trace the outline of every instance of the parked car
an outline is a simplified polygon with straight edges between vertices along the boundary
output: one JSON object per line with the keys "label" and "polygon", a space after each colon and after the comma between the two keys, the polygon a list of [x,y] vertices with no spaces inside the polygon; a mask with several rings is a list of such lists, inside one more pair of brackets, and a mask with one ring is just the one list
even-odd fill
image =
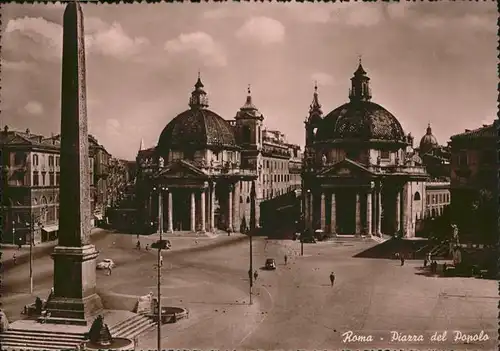
{"label": "parked car", "polygon": [[113,268],[116,266],[113,260],[109,259],[104,259],[103,261],[99,262],[96,266],[96,268],[100,270],[100,269],[104,269]]}
{"label": "parked car", "polygon": [[276,263],[274,259],[272,258],[267,258],[265,264],[265,269],[270,270],[274,270],[278,267],[276,267]]}

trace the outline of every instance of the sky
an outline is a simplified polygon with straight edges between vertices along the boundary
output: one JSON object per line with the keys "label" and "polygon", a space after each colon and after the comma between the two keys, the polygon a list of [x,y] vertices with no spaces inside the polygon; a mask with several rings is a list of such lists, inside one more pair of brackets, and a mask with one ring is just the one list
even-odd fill
{"label": "sky", "polygon": [[[397,117],[406,132],[414,135],[416,147],[429,122],[439,143],[446,144],[451,135],[492,122],[497,113],[497,17],[496,2],[312,3],[208,3],[83,5],[86,38],[87,102],[89,130],[114,157],[134,160],[142,137],[147,148],[156,145],[161,131],[175,116],[188,108],[188,101],[199,71],[210,101],[210,109],[226,119],[232,119],[243,104],[250,84],[254,103],[264,116],[267,129],[280,129],[291,143],[304,144],[304,122],[312,100],[314,81],[318,82],[319,98],[325,114],[347,101],[351,78],[361,54],[363,66],[371,79],[372,101],[383,106]],[[2,53],[0,125],[46,135],[60,132],[60,102],[63,4],[37,5],[8,4],[2,6]]]}

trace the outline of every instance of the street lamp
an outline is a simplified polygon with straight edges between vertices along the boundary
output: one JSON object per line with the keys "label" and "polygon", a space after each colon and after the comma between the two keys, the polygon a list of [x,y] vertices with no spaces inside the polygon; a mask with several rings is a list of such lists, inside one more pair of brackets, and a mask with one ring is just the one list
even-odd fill
{"label": "street lamp", "polygon": [[43,227],[42,220],[45,215],[46,215],[47,211],[47,206],[43,206],[41,210],[41,213],[37,218],[33,212],[31,215],[31,219],[29,224],[30,230],[30,240],[29,261],[30,265],[29,269],[30,283],[30,294],[33,294],[33,285],[34,287],[33,280],[33,252],[34,238],[35,224],[37,224],[41,227]]}
{"label": "street lamp", "polygon": [[158,351],[162,350],[161,349],[161,325],[162,321],[161,310],[161,270],[162,262],[161,249],[166,247],[166,242],[164,243],[162,239],[163,227],[163,197],[162,192],[169,189],[160,185],[157,187],[153,187],[153,191],[158,190],[158,221],[159,241],[157,245],[153,244],[152,247],[157,247],[158,251],[157,264],[157,283],[158,305],[158,313],[157,336],[157,345]]}

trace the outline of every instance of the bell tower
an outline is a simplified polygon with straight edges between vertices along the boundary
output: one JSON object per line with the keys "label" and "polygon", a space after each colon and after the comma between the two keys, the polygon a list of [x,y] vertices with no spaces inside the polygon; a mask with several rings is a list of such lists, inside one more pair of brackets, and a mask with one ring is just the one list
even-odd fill
{"label": "bell tower", "polygon": [[320,102],[319,104],[318,89],[317,82],[315,82],[313,98],[312,102],[310,106],[309,113],[308,117],[304,121],[306,132],[306,147],[312,146],[315,140],[317,131],[322,120],[323,114]]}
{"label": "bell tower", "polygon": [[260,151],[262,148],[262,129],[264,117],[263,116],[252,102],[251,89],[249,84],[247,92],[247,96],[245,104],[240,109],[235,116],[236,126],[236,133],[239,144],[242,145],[243,149]]}

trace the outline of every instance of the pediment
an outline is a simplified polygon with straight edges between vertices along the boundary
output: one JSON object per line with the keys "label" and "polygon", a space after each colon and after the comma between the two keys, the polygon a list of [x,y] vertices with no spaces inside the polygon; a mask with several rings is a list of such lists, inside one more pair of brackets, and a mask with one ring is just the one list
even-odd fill
{"label": "pediment", "polygon": [[9,144],[24,145],[32,145],[32,142],[26,138],[23,137],[19,135],[16,134],[9,138],[7,143]]}
{"label": "pediment", "polygon": [[190,163],[181,159],[180,161],[175,161],[166,165],[164,169],[158,173],[158,177],[175,178],[198,178],[205,175],[205,174],[201,169]]}
{"label": "pediment", "polygon": [[319,172],[318,175],[322,176],[331,177],[329,176],[338,177],[358,177],[364,175],[370,175],[374,174],[362,165],[347,158]]}

